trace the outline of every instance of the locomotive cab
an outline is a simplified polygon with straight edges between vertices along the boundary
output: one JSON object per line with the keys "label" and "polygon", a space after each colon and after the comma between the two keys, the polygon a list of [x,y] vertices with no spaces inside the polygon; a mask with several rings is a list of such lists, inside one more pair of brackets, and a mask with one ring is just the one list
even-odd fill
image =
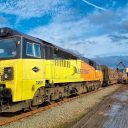
{"label": "locomotive cab", "polygon": [[21,38],[20,36],[12,35],[11,36],[12,32],[7,28],[1,28],[0,31],[0,106],[1,104],[0,109],[8,107],[6,106],[7,102],[9,104],[12,100],[12,98],[15,99],[13,95],[14,93],[14,89],[17,81],[14,76],[16,73],[15,69],[17,68],[17,62],[16,62],[21,56]]}

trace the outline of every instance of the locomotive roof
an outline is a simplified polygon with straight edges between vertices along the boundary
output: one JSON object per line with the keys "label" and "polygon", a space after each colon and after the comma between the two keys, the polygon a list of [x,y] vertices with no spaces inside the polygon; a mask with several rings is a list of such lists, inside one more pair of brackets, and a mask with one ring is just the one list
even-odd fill
{"label": "locomotive roof", "polygon": [[0,38],[5,37],[13,36],[17,35],[25,37],[35,42],[39,42],[37,43],[48,45],[55,48],[59,48],[58,49],[68,53],[76,57],[85,61],[89,60],[94,62],[95,61],[86,58],[80,55],[76,54],[73,52],[69,50],[64,49],[53,44],[38,38],[25,34],[10,28],[6,27],[2,28],[0,28]]}

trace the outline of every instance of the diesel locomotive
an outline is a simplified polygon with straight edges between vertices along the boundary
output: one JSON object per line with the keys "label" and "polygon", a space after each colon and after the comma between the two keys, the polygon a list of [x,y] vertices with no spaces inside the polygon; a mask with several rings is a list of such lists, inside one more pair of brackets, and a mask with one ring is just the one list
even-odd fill
{"label": "diesel locomotive", "polygon": [[40,105],[45,102],[50,102],[62,99],[62,98],[71,96],[72,95],[76,95],[97,89],[102,86],[103,80],[103,74],[100,66],[94,61],[75,54],[69,51],[59,47],[53,44],[37,38],[24,34],[10,28],[4,27],[6,28],[0,28],[0,112],[15,112],[21,110],[25,110],[29,109],[32,110],[36,108]]}

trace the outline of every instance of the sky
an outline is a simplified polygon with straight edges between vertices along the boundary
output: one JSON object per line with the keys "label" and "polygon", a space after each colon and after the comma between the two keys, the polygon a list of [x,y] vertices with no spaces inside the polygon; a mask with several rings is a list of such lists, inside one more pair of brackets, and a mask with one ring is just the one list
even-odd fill
{"label": "sky", "polygon": [[37,37],[74,52],[90,58],[100,57],[115,56],[128,56],[128,51],[127,53],[128,45],[128,0],[0,0],[0,27],[10,27],[17,30],[30,35]]}

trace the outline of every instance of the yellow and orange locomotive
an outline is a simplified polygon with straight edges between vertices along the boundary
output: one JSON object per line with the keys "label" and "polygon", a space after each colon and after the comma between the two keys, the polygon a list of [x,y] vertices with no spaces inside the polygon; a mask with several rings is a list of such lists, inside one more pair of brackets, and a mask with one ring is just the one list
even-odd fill
{"label": "yellow and orange locomotive", "polygon": [[95,62],[91,60],[77,55],[62,48],[56,46],[52,44],[37,38],[26,35],[9,28],[0,28],[0,87],[0,112],[13,112],[18,111],[24,109],[33,109],[37,107],[44,102],[49,101],[47,102],[53,101],[67,97],[71,95],[78,94],[97,89],[102,85],[103,79],[102,71],[100,66]]}

